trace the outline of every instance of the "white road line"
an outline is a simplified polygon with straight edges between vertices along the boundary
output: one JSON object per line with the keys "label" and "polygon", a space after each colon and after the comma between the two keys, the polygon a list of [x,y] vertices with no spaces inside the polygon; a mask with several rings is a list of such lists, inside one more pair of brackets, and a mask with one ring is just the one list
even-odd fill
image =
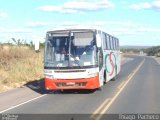
{"label": "white road line", "polygon": [[11,107],[4,110],[0,111],[0,114],[10,110],[18,107],[25,104],[33,101],[43,97],[47,95],[48,94],[44,94],[44,95],[39,96],[24,102],[17,105]]}
{"label": "white road line", "polygon": [[114,102],[121,93],[125,88],[127,85],[129,83],[139,70],[145,61],[145,58],[138,66],[130,76],[125,83],[124,85],[123,83],[123,85],[120,89],[115,95],[109,102],[107,105],[108,106],[104,106],[106,107],[99,113],[102,113],[98,115],[100,116],[96,116],[98,117],[94,120],[100,120],[108,109],[109,109],[112,104],[113,102],[114,104]]}

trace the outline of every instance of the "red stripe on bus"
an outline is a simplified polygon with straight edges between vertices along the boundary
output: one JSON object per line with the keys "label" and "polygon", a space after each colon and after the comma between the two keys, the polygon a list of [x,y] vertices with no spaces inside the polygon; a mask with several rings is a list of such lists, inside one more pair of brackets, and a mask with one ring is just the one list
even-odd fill
{"label": "red stripe on bus", "polygon": [[[66,80],[60,79],[57,80],[45,78],[45,88],[49,90],[53,90],[64,89],[95,89],[100,87],[99,79],[99,75],[95,76],[97,77],[89,78],[77,79],[73,80],[75,79],[70,80],[72,79],[64,79]],[[71,86],[67,86],[67,84],[70,84],[68,83],[73,83],[73,84],[75,83],[77,85],[83,83],[87,83],[83,86],[73,86],[75,85]],[[66,86],[56,86],[59,85],[64,85],[66,84]]]}

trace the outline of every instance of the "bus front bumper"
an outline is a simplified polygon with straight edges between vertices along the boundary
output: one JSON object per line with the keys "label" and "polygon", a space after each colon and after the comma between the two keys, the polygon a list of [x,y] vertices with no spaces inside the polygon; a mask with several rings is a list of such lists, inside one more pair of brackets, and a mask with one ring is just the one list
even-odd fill
{"label": "bus front bumper", "polygon": [[48,90],[58,90],[73,89],[95,89],[100,87],[99,81],[99,77],[98,75],[95,77],[90,78],[76,79],[59,79],[57,80],[45,78],[45,88]]}

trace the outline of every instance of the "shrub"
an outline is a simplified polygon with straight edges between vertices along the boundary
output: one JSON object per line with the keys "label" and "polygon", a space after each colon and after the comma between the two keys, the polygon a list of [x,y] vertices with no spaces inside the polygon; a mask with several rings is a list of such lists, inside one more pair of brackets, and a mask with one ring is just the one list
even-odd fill
{"label": "shrub", "polygon": [[28,82],[31,81],[37,80],[43,78],[43,51],[42,49],[40,53],[35,53],[35,51],[29,47],[23,46],[18,46],[20,47],[14,46],[2,46],[1,44],[0,49],[0,79],[1,77],[0,86],[0,91],[5,91],[8,89],[14,88],[15,87],[19,87]]}

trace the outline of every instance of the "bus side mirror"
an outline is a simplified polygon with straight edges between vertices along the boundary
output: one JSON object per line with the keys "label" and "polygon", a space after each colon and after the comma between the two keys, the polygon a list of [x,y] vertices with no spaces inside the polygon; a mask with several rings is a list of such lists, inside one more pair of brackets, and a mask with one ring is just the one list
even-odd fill
{"label": "bus side mirror", "polygon": [[40,44],[39,45],[39,40],[36,40],[35,43],[35,51],[38,52],[39,52],[39,48]]}
{"label": "bus side mirror", "polygon": [[96,37],[96,43],[98,48],[102,47],[101,46],[101,38],[99,34],[97,34]]}

